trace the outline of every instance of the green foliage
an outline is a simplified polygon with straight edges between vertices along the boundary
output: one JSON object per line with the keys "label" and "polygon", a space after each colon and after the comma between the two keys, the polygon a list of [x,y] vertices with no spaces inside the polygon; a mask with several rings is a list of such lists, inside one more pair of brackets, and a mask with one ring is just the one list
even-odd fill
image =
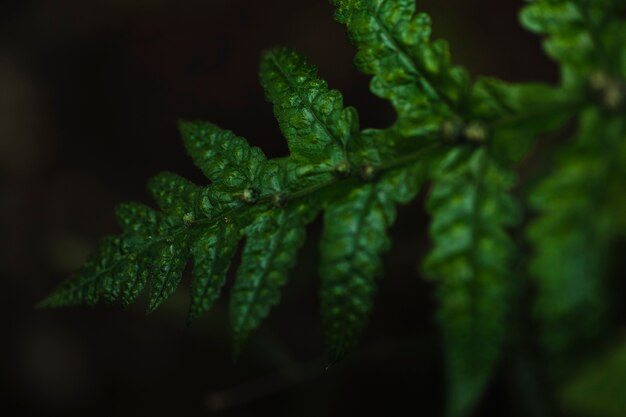
{"label": "green foliage", "polygon": [[[206,122],[180,122],[180,129],[187,152],[211,183],[201,187],[169,172],[150,179],[149,188],[159,210],[135,203],[120,205],[116,211],[122,234],[103,239],[93,257],[40,304],[45,308],[104,302],[129,305],[149,286],[148,311],[156,309],[176,291],[188,261],[193,260],[189,321],[207,312],[218,297],[241,239],[246,239],[230,297],[230,320],[236,354],[277,303],[305,238],[306,226],[322,212],[324,221],[321,243],[321,310],[330,361],[338,361],[354,347],[365,330],[373,306],[378,279],[384,274],[380,255],[392,246],[387,233],[396,216],[396,205],[413,201],[426,181],[431,183],[426,205],[432,217],[430,232],[433,246],[424,262],[423,274],[436,284],[437,314],[445,354],[448,397],[447,416],[470,416],[495,373],[509,342],[523,326],[520,311],[512,310],[523,282],[534,286],[532,331],[537,331],[547,370],[558,381],[569,351],[583,342],[598,341],[608,327],[606,271],[613,242],[626,234],[626,122],[624,116],[626,65],[626,26],[621,17],[626,5],[619,0],[534,0],[522,10],[521,21],[530,30],[545,35],[544,48],[562,67],[563,79],[558,87],[534,83],[512,85],[488,77],[472,81],[465,69],[453,65],[446,41],[431,39],[430,17],[416,12],[414,0],[333,0],[337,20],[344,25],[357,49],[356,68],[372,76],[371,92],[392,102],[398,118],[389,128],[360,130],[356,109],[344,106],[341,94],[328,86],[301,54],[282,47],[264,53],[260,68],[261,82],[289,148],[289,156],[267,160],[262,151],[233,133]],[[563,129],[576,127],[575,139],[557,153],[555,167],[531,190],[530,205],[534,217],[526,233],[532,246],[528,272],[521,266],[523,243],[508,230],[523,225],[520,198],[512,194],[517,181],[514,165],[525,159],[537,138]]]}

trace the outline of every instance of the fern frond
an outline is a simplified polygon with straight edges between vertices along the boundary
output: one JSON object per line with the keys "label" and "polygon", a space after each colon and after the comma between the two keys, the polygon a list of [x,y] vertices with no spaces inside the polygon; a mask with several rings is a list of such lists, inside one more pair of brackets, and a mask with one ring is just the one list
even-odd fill
{"label": "fern frond", "polygon": [[511,262],[515,249],[504,229],[515,224],[518,219],[519,210],[516,202],[507,192],[513,185],[515,176],[495,162],[484,149],[456,149],[448,154],[436,168],[434,174],[435,183],[428,199],[428,208],[433,217],[430,230],[434,243],[434,248],[424,261],[425,274],[438,282],[439,316],[445,342],[449,385],[448,416],[466,415],[475,405],[492,373],[503,342],[507,304],[513,274]]}
{"label": "fern frond", "polygon": [[[365,269],[364,256],[379,253],[386,248],[386,229],[393,221],[396,202],[407,202],[417,193],[425,165],[418,159],[435,144],[431,139],[415,142],[395,152],[388,132],[380,130],[358,131],[358,118],[355,109],[343,107],[341,95],[316,76],[316,70],[294,51],[282,48],[267,52],[262,59],[261,78],[291,152],[289,157],[268,160],[260,149],[249,146],[246,140],[207,122],[180,122],[179,126],[187,152],[211,183],[200,187],[172,173],[162,173],[149,181],[149,189],[161,211],[135,203],[120,205],[117,213],[123,234],[102,240],[99,250],[87,264],[43,302],[41,306],[54,307],[85,303],[94,304],[101,298],[108,302],[120,301],[126,305],[134,301],[146,285],[150,286],[148,311],[153,311],[177,289],[188,260],[193,259],[189,321],[193,321],[208,310],[218,297],[240,239],[246,240],[230,299],[230,318],[236,352],[279,300],[280,293],[305,237],[305,227],[322,209],[326,210],[325,259],[339,259],[328,248],[340,231],[352,234],[353,243],[342,252],[348,273],[324,266],[324,288],[355,289],[354,299],[360,298],[367,309],[335,298],[343,314],[329,331],[329,349],[337,358],[353,344],[365,325],[371,304],[371,292],[357,282],[359,278],[373,289],[373,280],[380,271],[380,261]],[[361,230],[352,223],[345,224],[345,215],[358,214],[365,227]],[[366,189],[369,200],[339,201],[338,195],[359,196]],[[347,323],[344,317],[354,317]]]}
{"label": "fern frond", "polygon": [[370,88],[375,95],[391,101],[399,117],[390,128],[360,130],[357,110],[344,106],[342,94],[328,86],[301,54],[286,48],[275,48],[262,55],[259,77],[289,148],[289,156],[270,159],[242,138],[209,122],[179,122],[179,128],[188,154],[209,181],[202,187],[167,171],[151,179],[148,186],[159,210],[137,203],[120,204],[116,212],[122,234],[102,239],[95,254],[68,280],[61,284],[41,305],[51,307],[108,302],[129,305],[148,287],[148,312],[158,308],[177,289],[188,261],[193,260],[189,322],[207,312],[218,298],[240,241],[246,241],[230,296],[229,313],[236,354],[277,303],[305,238],[307,225],[323,212],[324,226],[321,244],[321,313],[331,361],[338,360],[357,343],[367,325],[382,268],[381,256],[390,246],[388,231],[396,216],[396,206],[414,200],[424,182],[432,180],[427,206],[433,219],[429,230],[434,245],[424,262],[424,275],[437,283],[438,314],[446,358],[448,389],[448,417],[466,417],[473,411],[496,368],[504,342],[511,288],[516,271],[512,261],[518,250],[505,229],[518,224],[520,208],[510,192],[516,181],[511,167],[522,159],[538,135],[558,129],[579,114],[580,127],[575,146],[560,158],[556,171],[535,190],[531,203],[540,215],[529,231],[536,251],[531,267],[539,291],[535,311],[548,350],[558,354],[599,328],[603,293],[602,273],[608,249],[617,233],[625,234],[626,122],[623,117],[626,92],[626,30],[615,12],[624,10],[624,0],[537,0],[523,9],[521,20],[528,29],[546,35],[545,50],[563,66],[563,81],[558,88],[537,83],[511,85],[488,77],[472,82],[466,70],[452,65],[447,42],[431,39],[430,17],[415,10],[415,0],[330,0],[336,8],[336,19],[345,25],[358,51],[354,62],[361,71],[372,76]]}

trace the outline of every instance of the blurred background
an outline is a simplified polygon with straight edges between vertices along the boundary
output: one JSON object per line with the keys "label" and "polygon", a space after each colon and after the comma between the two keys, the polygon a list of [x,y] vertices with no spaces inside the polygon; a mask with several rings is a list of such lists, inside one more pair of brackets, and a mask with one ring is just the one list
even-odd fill
{"label": "blurred background", "polygon": [[[171,300],[147,318],[142,301],[127,310],[104,306],[38,312],[33,306],[83,262],[100,236],[117,232],[113,214],[116,203],[132,200],[150,203],[144,183],[160,170],[172,170],[201,184],[205,181],[186,155],[176,129],[177,118],[209,120],[248,139],[272,157],[288,152],[257,79],[257,61],[262,50],[278,45],[292,46],[305,54],[331,86],[343,91],[346,104],[357,106],[364,127],[384,127],[393,121],[391,106],[368,93],[368,79],[352,67],[354,49],[345,38],[344,28],[332,20],[332,7],[324,0],[55,0],[24,0],[0,3],[0,213],[2,337],[0,348],[3,408],[13,415],[70,416],[191,415],[242,416],[258,415],[337,416],[344,414],[418,412],[438,416],[443,402],[443,364],[435,324],[432,286],[419,277],[417,263],[429,245],[422,201],[402,208],[392,232],[393,250],[385,256],[386,275],[380,284],[375,313],[361,346],[344,361],[326,369],[318,309],[317,249],[320,221],[313,224],[281,303],[252,339],[236,364],[231,359],[226,309],[227,292],[207,316],[187,328],[187,281]],[[417,6],[433,16],[434,36],[449,39],[455,63],[469,67],[471,74],[496,76],[509,81],[557,81],[557,68],[542,55],[538,39],[522,30],[516,19],[522,0],[421,0]],[[513,396],[502,374],[485,398],[478,415],[511,415]]]}

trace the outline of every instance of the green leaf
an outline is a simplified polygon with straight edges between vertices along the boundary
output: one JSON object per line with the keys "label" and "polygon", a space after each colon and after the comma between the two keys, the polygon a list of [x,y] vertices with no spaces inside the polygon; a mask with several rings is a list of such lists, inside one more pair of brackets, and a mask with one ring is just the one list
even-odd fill
{"label": "green leaf", "polygon": [[239,239],[239,235],[236,224],[232,223],[218,222],[216,230],[201,237],[190,247],[191,255],[194,260],[193,277],[191,283],[191,301],[188,322],[195,320],[204,313],[209,310],[219,295],[221,289],[225,282],[228,269]]}
{"label": "green leaf", "polygon": [[250,147],[245,139],[237,136],[230,131],[221,129],[215,125],[207,122],[194,122],[180,121],[179,126],[186,149],[196,165],[201,169],[204,175],[220,187],[238,190],[248,187],[260,188],[260,182],[266,163],[266,159],[262,151],[256,147]]}
{"label": "green leaf", "polygon": [[231,325],[236,355],[251,332],[256,329],[269,312],[270,308],[280,301],[280,289],[287,281],[289,269],[295,264],[297,251],[305,239],[305,225],[312,220],[317,212],[314,207],[307,204],[293,204],[286,208],[261,214],[245,231],[247,242],[244,248],[241,264],[237,272],[237,277],[231,293],[230,308]]}
{"label": "green leaf", "polygon": [[148,307],[148,312],[152,312],[170,296],[171,296],[178,286],[182,277],[182,273],[186,265],[188,256],[188,245],[182,241],[166,242],[158,251],[156,255],[156,263],[152,272],[151,288]]}
{"label": "green leaf", "polygon": [[542,346],[562,368],[565,355],[584,341],[596,339],[602,334],[606,317],[605,276],[609,250],[616,233],[616,225],[619,221],[619,190],[623,188],[623,161],[620,157],[620,149],[626,136],[626,123],[621,116],[607,116],[596,110],[587,110],[582,114],[579,131],[574,144],[563,152],[558,159],[554,171],[549,175],[532,191],[530,202],[533,209],[540,214],[529,227],[528,235],[534,247],[534,256],[530,264],[531,273],[535,280],[538,292],[534,307],[535,317],[540,322]]}
{"label": "green leaf", "polygon": [[267,99],[274,105],[274,111],[287,142],[293,159],[311,163],[326,164],[332,167],[347,160],[346,148],[352,136],[358,132],[358,115],[352,107],[344,108],[341,93],[336,90],[329,90],[326,82],[318,77],[316,68],[306,62],[303,56],[292,50],[285,48],[278,48],[266,52],[262,57],[260,75]]}
{"label": "green leaf", "polygon": [[387,230],[395,220],[395,201],[406,202],[414,197],[423,181],[423,167],[416,163],[409,171],[399,170],[385,175],[378,184],[368,184],[355,188],[346,196],[326,207],[324,217],[324,230],[321,243],[321,260],[320,271],[322,282],[321,289],[322,315],[329,355],[332,361],[340,360],[358,341],[365,327],[373,306],[373,299],[376,288],[376,278],[382,275],[381,253],[389,249],[390,244],[387,235]]}
{"label": "green leaf", "polygon": [[166,214],[178,217],[181,221],[186,214],[195,215],[194,210],[190,211],[190,208],[196,208],[200,203],[202,189],[188,180],[170,172],[163,172],[151,178],[148,183],[148,188],[157,204]]}
{"label": "green leaf", "polygon": [[511,262],[514,251],[513,245],[503,228],[515,224],[519,216],[517,204],[507,192],[513,184],[515,177],[494,162],[484,149],[458,148],[450,151],[433,172],[435,184],[428,197],[428,208],[433,217],[430,231],[435,246],[424,260],[425,274],[438,283],[437,296],[439,303],[438,319],[442,328],[447,366],[448,390],[448,416],[464,416],[471,412],[482,394],[493,372],[503,343],[508,293],[513,274]]}
{"label": "green leaf", "polygon": [[94,305],[102,298],[110,303],[120,300],[124,306],[134,301],[146,284],[148,276],[147,271],[150,260],[140,254],[137,248],[142,244],[141,240],[112,236],[101,240],[96,251],[87,261],[84,266],[77,271],[68,279],[59,285],[45,300],[38,304],[39,308],[61,307],[72,306],[82,304]]}
{"label": "green leaf", "polygon": [[145,286],[149,277],[150,259],[143,251],[150,243],[151,239],[159,233],[160,217],[159,213],[140,203],[127,203],[119,205],[116,209],[116,217],[125,234],[121,236],[112,236],[102,239],[97,250],[74,275],[57,287],[55,291],[38,306],[43,307],[58,307],[82,304],[95,305],[101,298],[110,304],[119,301],[124,305],[128,305],[136,299]]}
{"label": "green leaf", "polygon": [[158,233],[158,227],[160,219],[160,214],[146,205],[139,203],[122,203],[116,209],[116,214],[117,222],[125,233],[132,234],[149,235]]}
{"label": "green leaf", "polygon": [[329,354],[332,362],[339,359],[359,341],[373,306],[373,298],[376,287],[375,278],[382,273],[379,253],[388,250],[390,244],[386,232],[395,217],[395,208],[390,200],[379,201],[386,195],[379,195],[375,185],[366,185],[351,192],[348,196],[326,210],[324,217],[324,232],[321,244],[321,261],[320,272],[322,280],[321,292],[322,314]]}
{"label": "green leaf", "polygon": [[441,40],[430,41],[431,28],[429,16],[423,13],[415,14],[415,0],[337,0],[331,1],[337,8],[336,19],[347,26],[350,38],[359,50],[354,63],[364,73],[374,75],[371,84],[372,92],[382,98],[391,100],[398,114],[397,128],[406,136],[415,136],[438,131],[440,124],[445,120],[453,117],[462,112],[469,89],[469,76],[464,69],[452,66],[447,42]]}

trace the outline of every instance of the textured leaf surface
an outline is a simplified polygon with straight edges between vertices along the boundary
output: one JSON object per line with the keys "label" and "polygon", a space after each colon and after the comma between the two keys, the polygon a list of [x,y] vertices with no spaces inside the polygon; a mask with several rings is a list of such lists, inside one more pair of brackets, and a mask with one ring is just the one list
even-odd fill
{"label": "textured leaf surface", "polygon": [[153,268],[153,277],[151,283],[151,288],[148,307],[149,312],[153,311],[170,296],[171,296],[176,289],[182,277],[183,268],[185,268],[188,256],[188,249],[186,243],[179,241],[164,243],[159,250],[156,257],[156,263]]}
{"label": "textured leaf surface", "polygon": [[221,222],[216,226],[216,230],[201,237],[193,244],[190,250],[194,261],[193,275],[191,283],[191,302],[188,321],[193,321],[210,309],[213,304],[218,297],[221,289],[225,282],[228,269],[239,239],[239,235],[235,224]]}
{"label": "textured leaf surface", "polygon": [[275,212],[269,212],[261,215],[246,229],[247,241],[242,257],[242,262],[237,272],[237,277],[231,293],[230,306],[231,323],[236,353],[250,334],[268,314],[270,308],[280,301],[280,289],[287,281],[289,269],[295,264],[297,251],[304,242],[305,236],[305,225],[312,220],[318,210],[306,205],[294,205]]}
{"label": "textured leaf surface", "polygon": [[433,217],[430,230],[435,246],[425,260],[425,272],[438,283],[439,318],[443,334],[448,372],[448,416],[463,416],[471,412],[492,374],[503,342],[508,291],[512,278],[511,262],[514,248],[503,228],[517,222],[518,206],[507,192],[513,184],[514,176],[497,165],[484,150],[457,149],[450,152],[434,172],[435,183],[428,198],[428,208]]}
{"label": "textured leaf surface", "polygon": [[373,299],[376,288],[376,279],[382,274],[381,253],[389,249],[390,243],[386,232],[395,220],[395,201],[405,202],[415,197],[424,178],[422,171],[423,167],[416,165],[412,169],[410,178],[405,177],[406,173],[391,172],[378,184],[369,184],[356,188],[349,194],[325,209],[324,220],[324,233],[322,237],[320,274],[322,279],[321,292],[322,314],[329,354],[332,361],[338,360],[358,342],[373,306]]}
{"label": "textured leaf surface", "polygon": [[279,122],[282,131],[287,140],[292,158],[314,163],[327,163],[332,166],[347,160],[346,149],[351,137],[358,131],[358,118],[354,108],[344,108],[341,93],[336,90],[329,90],[326,82],[318,77],[314,66],[307,64],[303,56],[292,50],[285,48],[279,48],[267,52],[263,55],[260,72],[261,79],[267,98],[274,106],[274,112]]}
{"label": "textured leaf surface", "polygon": [[158,206],[166,213],[172,215],[177,216],[182,220],[183,216],[188,213],[190,208],[195,208],[201,195],[202,189],[188,180],[170,172],[164,172],[152,178],[151,178],[148,184],[148,188]]}
{"label": "textured leaf surface", "polygon": [[258,187],[266,163],[266,159],[262,151],[258,148],[249,146],[246,140],[237,136],[230,131],[221,129],[215,125],[207,122],[180,122],[180,128],[187,151],[193,159],[195,164],[201,169],[205,176],[221,187],[240,190],[246,187]]}

